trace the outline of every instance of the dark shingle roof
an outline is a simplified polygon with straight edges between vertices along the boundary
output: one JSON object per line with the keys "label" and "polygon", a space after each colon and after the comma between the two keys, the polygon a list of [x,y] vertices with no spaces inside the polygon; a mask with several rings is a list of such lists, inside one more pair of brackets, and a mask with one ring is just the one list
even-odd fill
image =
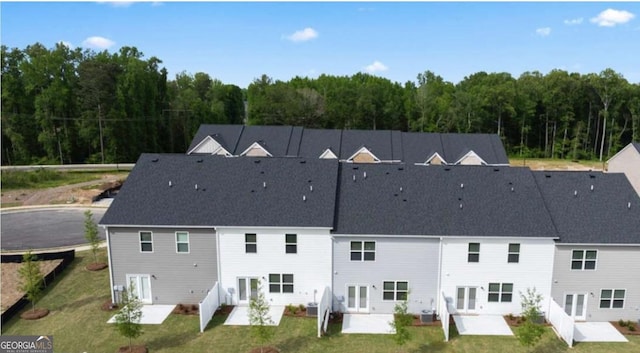
{"label": "dark shingle roof", "polygon": [[533,173],[558,231],[561,243],[640,244],[640,199],[628,181],[624,174],[613,173],[587,172],[537,171]]}
{"label": "dark shingle roof", "polygon": [[445,157],[441,139],[441,134],[437,133],[426,133],[408,132],[403,134],[404,156],[404,161],[409,164],[420,163],[425,163],[428,159],[432,157],[434,153],[438,153],[443,158],[445,158],[445,162],[452,163],[456,160],[448,161]]}
{"label": "dark shingle roof", "polygon": [[216,140],[220,144],[230,153],[233,154],[239,138],[244,127],[243,125],[221,125],[201,124],[187,151],[188,153],[199,144],[205,137],[210,136]]}
{"label": "dark shingle roof", "polygon": [[324,129],[311,129],[305,128],[303,132],[299,152],[300,157],[313,158],[318,158],[328,147],[336,156],[340,157],[340,150],[342,134],[342,130]]}
{"label": "dark shingle roof", "polygon": [[271,154],[275,157],[280,157],[287,156],[287,152],[293,129],[291,126],[246,126],[242,133],[234,154],[239,155],[256,142],[257,142]]}
{"label": "dark shingle roof", "polygon": [[639,153],[640,151],[640,143],[638,142],[632,142],[632,144]]}
{"label": "dark shingle roof", "polygon": [[338,162],[334,160],[287,158],[227,158],[219,156],[198,156],[158,154],[142,154],[116,198],[102,219],[101,225],[162,225],[191,226],[270,226],[333,227]]}
{"label": "dark shingle roof", "polygon": [[509,162],[501,142],[498,136],[493,134],[463,134],[451,133],[449,134],[441,134],[443,149],[445,153],[444,157],[449,164],[454,163],[471,151],[473,151],[488,164],[503,164],[507,165]]}
{"label": "dark shingle roof", "polygon": [[390,130],[344,130],[342,134],[342,141],[339,158],[345,160],[349,158],[357,152],[360,148],[365,147],[379,159],[382,160],[393,160],[393,150]]}
{"label": "dark shingle roof", "polygon": [[531,173],[529,169],[523,168],[462,166],[448,167],[432,167],[398,164],[341,164],[341,169],[335,233],[348,234],[487,236],[556,237],[556,232]]}

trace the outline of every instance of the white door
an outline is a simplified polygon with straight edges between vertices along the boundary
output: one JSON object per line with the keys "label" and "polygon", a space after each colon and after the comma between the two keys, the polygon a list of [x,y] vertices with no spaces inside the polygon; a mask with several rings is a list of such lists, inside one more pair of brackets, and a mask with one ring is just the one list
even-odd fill
{"label": "white door", "polygon": [[239,304],[248,304],[251,299],[257,299],[258,295],[258,278],[243,277],[238,279],[238,300]]}
{"label": "white door", "polygon": [[152,304],[151,287],[150,275],[144,274],[126,274],[127,283],[127,287],[132,287],[128,284],[133,284],[133,294],[144,304]]}
{"label": "white door", "polygon": [[347,311],[352,312],[360,312],[364,313],[369,311],[369,294],[368,285],[347,285]]}
{"label": "white door", "polygon": [[567,314],[575,319],[575,320],[582,321],[586,320],[587,295],[583,293],[569,293],[565,294],[564,305],[564,309]]}
{"label": "white door", "polygon": [[456,308],[458,313],[472,313],[476,311],[476,301],[477,287],[456,287]]}

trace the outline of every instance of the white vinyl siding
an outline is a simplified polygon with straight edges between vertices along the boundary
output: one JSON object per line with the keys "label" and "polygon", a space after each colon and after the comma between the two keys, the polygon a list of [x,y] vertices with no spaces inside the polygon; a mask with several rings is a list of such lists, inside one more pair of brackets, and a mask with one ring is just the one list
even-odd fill
{"label": "white vinyl siding", "polygon": [[189,233],[187,232],[176,232],[176,252],[179,253],[186,253],[188,254],[190,252],[189,247]]}
{"label": "white vinyl siding", "polygon": [[153,233],[149,231],[140,231],[139,234],[140,248],[140,252],[148,252],[152,253],[153,251]]}

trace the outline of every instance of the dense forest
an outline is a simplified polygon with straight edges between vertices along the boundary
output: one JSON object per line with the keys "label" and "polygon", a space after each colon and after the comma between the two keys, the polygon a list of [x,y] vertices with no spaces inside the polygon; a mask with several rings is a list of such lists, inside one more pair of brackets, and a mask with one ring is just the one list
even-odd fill
{"label": "dense forest", "polygon": [[582,74],[556,70],[547,73],[527,72],[514,79],[509,73],[475,73],[454,84],[428,70],[417,75],[417,80],[402,84],[364,73],[347,76],[322,75],[317,78],[296,77],[288,81],[275,81],[266,75],[255,79],[245,91],[234,85],[225,84],[205,73],[190,74],[183,72],[170,79],[161,60],[155,57],[147,58],[134,47],[124,47],[114,53],[69,48],[59,43],[51,49],[37,43],[23,49],[2,47],[2,164],[134,162],[142,152],[184,152],[199,125],[205,123],[291,125],[320,128],[373,129],[396,129],[406,131],[481,133],[498,133],[509,153],[516,156],[579,159],[606,159],[632,140],[640,142],[640,83],[629,83],[622,75],[609,68],[599,73]]}

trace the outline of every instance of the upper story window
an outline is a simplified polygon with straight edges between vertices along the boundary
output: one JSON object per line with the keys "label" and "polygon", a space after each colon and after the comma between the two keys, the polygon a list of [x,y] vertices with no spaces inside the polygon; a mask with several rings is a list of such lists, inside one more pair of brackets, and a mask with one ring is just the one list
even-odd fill
{"label": "upper story window", "polygon": [[248,253],[257,253],[257,235],[254,233],[246,233],[245,236],[245,252]]}
{"label": "upper story window", "polygon": [[508,263],[519,263],[520,248],[520,244],[516,243],[510,243],[508,246]]}
{"label": "upper story window", "polygon": [[479,262],[480,250],[480,243],[469,243],[468,246],[468,262]]}
{"label": "upper story window", "polygon": [[189,253],[189,233],[187,232],[176,232],[176,252],[179,253]]}
{"label": "upper story window", "polygon": [[512,302],[513,290],[513,283],[489,283],[488,292],[488,302]]}
{"label": "upper story window", "polygon": [[384,281],[383,284],[383,300],[391,300],[398,301],[407,300],[408,294],[408,282],[404,281]]}
{"label": "upper story window", "polygon": [[624,308],[624,304],[626,292],[626,290],[622,289],[601,289],[600,303],[599,308]]}
{"label": "upper story window", "polygon": [[297,235],[295,234],[286,234],[285,237],[285,252],[288,254],[293,254],[297,253]]}
{"label": "upper story window", "polygon": [[351,261],[375,261],[376,249],[376,243],[372,241],[351,241],[350,246],[350,257]]}
{"label": "upper story window", "polygon": [[597,250],[573,250],[572,253],[571,270],[595,270],[596,268],[597,254]]}
{"label": "upper story window", "polygon": [[148,231],[141,231],[139,233],[140,247],[140,251],[143,252],[153,252],[153,239],[152,232]]}

